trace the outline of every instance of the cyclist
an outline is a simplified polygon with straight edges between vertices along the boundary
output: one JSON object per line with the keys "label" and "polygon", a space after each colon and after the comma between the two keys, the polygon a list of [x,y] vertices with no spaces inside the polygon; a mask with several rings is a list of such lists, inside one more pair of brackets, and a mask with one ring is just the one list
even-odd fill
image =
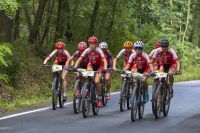
{"label": "cyclist", "polygon": [[[56,57],[54,64],[61,65],[65,65],[66,61],[70,58],[70,56],[69,52],[65,49],[65,45],[64,42],[60,41],[58,41],[57,43],[56,41],[55,47],[56,49],[44,60],[43,64],[46,65],[49,60],[55,55]],[[63,100],[65,103],[66,99],[66,78],[62,78],[61,76],[62,81],[63,95]],[[63,74],[63,71],[62,72]]]}
{"label": "cyclist", "polygon": [[147,53],[146,55],[146,53],[142,51],[144,46],[144,43],[141,41],[136,41],[134,44],[134,46],[136,53],[131,54],[131,57],[130,55],[128,63],[124,70],[128,70],[132,65],[131,71],[135,73],[136,72],[142,73],[143,75],[143,85],[145,92],[144,96],[144,100],[145,102],[149,101],[148,88],[148,82],[147,84],[148,75],[150,74],[150,70],[153,71],[153,67],[150,61],[150,59],[148,55]]}
{"label": "cyclist", "polygon": [[159,66],[156,67],[161,71],[165,71],[163,72],[169,73],[169,80],[170,94],[172,98],[173,96],[173,86],[174,78],[173,73],[176,72],[174,71],[179,72],[180,68],[180,64],[177,56],[175,52],[172,48],[169,48],[169,41],[167,39],[163,39],[160,41],[160,45],[161,47],[157,49],[154,53],[152,58],[151,61],[152,63],[157,57],[161,58],[161,62],[160,62]]}
{"label": "cyclist", "polygon": [[[65,64],[65,68],[62,74],[62,76],[63,80],[66,76],[67,77],[68,72],[67,69],[70,63],[71,63],[71,67],[72,66],[74,65],[74,61],[72,60],[76,59],[76,61],[87,47],[87,44],[84,42],[79,42],[78,45],[78,50],[69,58]],[[82,62],[81,62],[79,67],[85,69],[87,68],[88,60],[90,60],[86,57],[85,57]],[[65,86],[63,87],[66,87],[66,83]],[[77,94],[78,96],[78,93]]]}
{"label": "cyclist", "polygon": [[[153,55],[158,47],[159,49],[160,47],[160,41],[157,41],[155,45],[155,49],[153,49],[149,55],[150,59],[152,59]],[[154,66],[154,70],[157,70],[159,65],[160,63],[161,65],[161,57],[156,57]]]}
{"label": "cyclist", "polygon": [[100,84],[100,75],[101,77],[100,73],[102,71],[106,71],[107,69],[107,62],[104,55],[102,51],[98,46],[98,39],[94,36],[92,36],[88,38],[89,48],[88,48],[84,51],[76,62],[74,68],[75,69],[77,69],[78,65],[80,64],[84,57],[88,57],[89,58],[89,62],[87,66],[88,71],[89,70],[100,71],[97,73],[96,73],[95,77],[95,81],[98,93],[98,106],[99,108],[102,107],[102,100]]}
{"label": "cyclist", "polygon": [[116,66],[118,59],[122,56],[124,56],[124,60],[123,67],[124,69],[127,64],[129,58],[131,54],[135,53],[135,51],[133,49],[133,43],[130,41],[126,41],[124,44],[124,49],[121,50],[113,61],[113,70],[117,70]]}
{"label": "cyclist", "polygon": [[160,41],[157,41],[155,45],[155,49],[153,49],[149,55],[150,58],[152,58],[153,54],[154,53],[156,49],[160,47]]}
{"label": "cyclist", "polygon": [[106,87],[107,93],[106,99],[109,100],[110,100],[110,91],[111,79],[112,67],[112,63],[113,57],[109,50],[108,51],[108,46],[106,42],[101,42],[99,45],[99,46],[102,50],[107,61],[107,72],[105,74]]}
{"label": "cyclist", "polygon": [[[84,42],[79,42],[78,45],[78,49],[69,59],[69,61],[68,59],[65,65],[65,67],[69,67],[68,66],[72,60],[73,61],[75,58],[77,60],[81,55],[86,48],[87,50],[87,44]],[[89,63],[89,58],[87,57],[85,57],[80,64],[80,66],[78,67],[86,69],[87,67],[88,61]],[[71,65],[72,63],[72,67],[74,63],[72,61]]]}

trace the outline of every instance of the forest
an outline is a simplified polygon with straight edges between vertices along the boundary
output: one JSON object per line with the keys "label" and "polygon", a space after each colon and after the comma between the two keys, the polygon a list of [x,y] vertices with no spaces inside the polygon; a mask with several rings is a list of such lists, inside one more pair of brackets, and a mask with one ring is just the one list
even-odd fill
{"label": "forest", "polygon": [[[31,105],[48,102],[50,97],[51,75],[51,71],[47,69],[41,68],[43,61],[54,48],[55,41],[59,39],[64,41],[66,45],[66,49],[72,54],[76,51],[78,42],[82,41],[86,42],[88,37],[94,35],[98,37],[100,41],[107,42],[111,52],[115,56],[123,47],[123,43],[128,40],[133,42],[141,40],[145,43],[144,51],[148,53],[154,49],[156,41],[166,37],[170,42],[169,46],[175,49],[181,61],[182,75],[176,77],[176,81],[182,81],[200,79],[200,17],[200,0],[0,0],[0,111],[12,111],[16,109]],[[122,81],[117,76],[113,76],[112,90],[120,89],[117,80]],[[67,86],[70,90],[73,85],[73,81],[74,75],[70,73]]]}

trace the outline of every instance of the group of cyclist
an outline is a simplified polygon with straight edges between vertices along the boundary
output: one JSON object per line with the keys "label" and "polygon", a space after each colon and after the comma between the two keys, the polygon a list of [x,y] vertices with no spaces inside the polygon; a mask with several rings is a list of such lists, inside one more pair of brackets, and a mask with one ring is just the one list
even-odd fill
{"label": "group of cyclist", "polygon": [[[149,55],[143,51],[144,45],[144,41],[137,41],[133,43],[130,41],[126,41],[124,44],[124,48],[120,51],[116,57],[113,56],[108,49],[108,46],[106,42],[99,43],[98,38],[94,36],[88,37],[88,45],[84,42],[78,42],[78,50],[71,56],[65,48],[65,44],[61,41],[56,42],[55,47],[56,49],[44,60],[43,64],[46,65],[51,58],[55,55],[56,57],[54,64],[64,65],[64,69],[63,69],[61,78],[62,80],[63,96],[63,100],[66,101],[66,79],[68,72],[68,66],[73,66],[73,70],[77,70],[77,68],[81,68],[89,70],[98,71],[95,76],[94,79],[97,88],[98,94],[98,108],[102,107],[102,100],[100,82],[102,72],[105,73],[106,88],[107,94],[106,99],[110,101],[110,92],[111,78],[112,70],[118,70],[116,67],[118,59],[123,56],[124,57],[123,70],[129,70],[133,72],[138,72],[143,74],[143,83],[145,92],[144,97],[144,101],[149,101],[148,89],[148,85],[147,80],[150,74],[152,74],[157,70],[163,72],[170,73],[179,72],[180,68],[180,64],[177,56],[175,52],[172,48],[169,48],[169,41],[166,39],[162,39],[157,42],[155,48]],[[169,86],[170,84],[171,97],[173,97],[173,86],[174,78],[172,73],[169,77]]]}

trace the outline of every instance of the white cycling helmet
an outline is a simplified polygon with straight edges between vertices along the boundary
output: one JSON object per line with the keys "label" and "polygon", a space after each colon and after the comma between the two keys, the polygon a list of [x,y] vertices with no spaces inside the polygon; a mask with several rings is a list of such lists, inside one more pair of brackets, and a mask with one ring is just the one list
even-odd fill
{"label": "white cycling helmet", "polygon": [[108,49],[108,46],[106,42],[101,42],[99,45],[100,48],[103,49]]}
{"label": "white cycling helmet", "polygon": [[137,41],[134,43],[134,47],[142,47],[143,49],[144,45],[143,41]]}

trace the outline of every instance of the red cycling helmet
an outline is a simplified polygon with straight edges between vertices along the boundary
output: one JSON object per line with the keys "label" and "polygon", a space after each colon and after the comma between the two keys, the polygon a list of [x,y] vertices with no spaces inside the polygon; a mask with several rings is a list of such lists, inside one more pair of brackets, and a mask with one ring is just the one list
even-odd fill
{"label": "red cycling helmet", "polygon": [[65,46],[64,42],[60,41],[58,42],[56,42],[55,47],[57,49],[64,49],[65,47]]}
{"label": "red cycling helmet", "polygon": [[159,48],[160,46],[160,41],[157,41],[155,45],[156,48]]}
{"label": "red cycling helmet", "polygon": [[78,45],[78,50],[83,51],[87,48],[87,44],[84,42],[79,42]]}
{"label": "red cycling helmet", "polygon": [[98,43],[98,38],[94,36],[92,36],[88,38],[88,43]]}

